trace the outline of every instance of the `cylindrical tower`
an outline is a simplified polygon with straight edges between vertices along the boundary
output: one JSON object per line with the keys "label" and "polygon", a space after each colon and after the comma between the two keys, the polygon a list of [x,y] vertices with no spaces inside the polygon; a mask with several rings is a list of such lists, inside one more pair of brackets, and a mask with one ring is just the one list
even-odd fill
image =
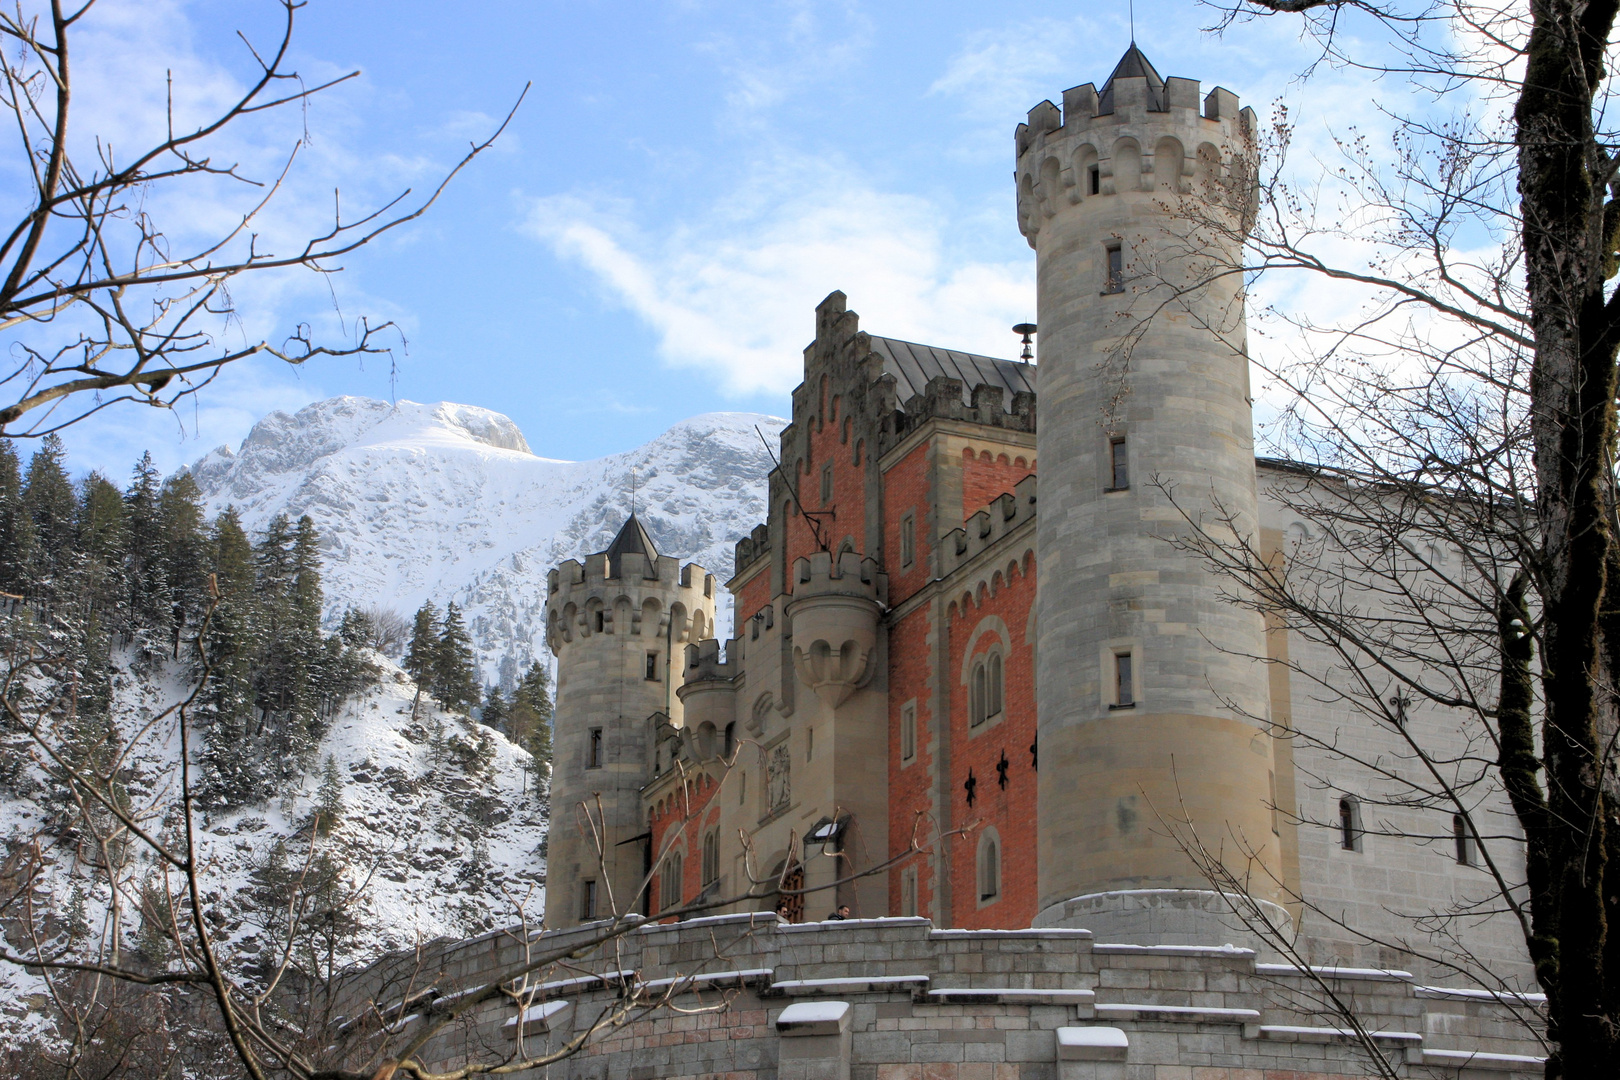
{"label": "cylindrical tower", "polygon": [[645,872],[647,826],[640,803],[640,789],[651,778],[655,727],[665,715],[676,727],[681,725],[681,703],[675,692],[684,669],[685,644],[711,637],[715,613],[714,578],[700,567],[661,556],[633,513],[607,551],[564,563],[548,575],[547,642],[557,661],[550,834],[548,839],[546,928],[555,929],[644,908],[637,891]]}
{"label": "cylindrical tower", "polygon": [[[1271,804],[1273,767],[1262,618],[1177,540],[1190,534],[1189,516],[1210,531],[1257,536],[1257,502],[1241,274],[1220,272],[1239,267],[1254,165],[1254,115],[1223,89],[1201,100],[1197,81],[1161,78],[1133,43],[1100,93],[1090,84],[1065,92],[1063,111],[1043,101],[1016,130],[1019,226],[1037,253],[1039,362],[1038,657],[1039,923],[1086,926],[1109,941],[1232,941],[1221,899],[1171,832],[1196,836],[1272,901],[1281,863]],[[1248,866],[1251,849],[1265,869]]]}

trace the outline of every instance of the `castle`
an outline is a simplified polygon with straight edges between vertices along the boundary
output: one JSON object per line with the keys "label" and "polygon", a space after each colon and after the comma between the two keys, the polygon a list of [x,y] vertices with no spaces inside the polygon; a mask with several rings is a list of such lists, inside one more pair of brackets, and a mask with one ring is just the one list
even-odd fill
{"label": "castle", "polygon": [[[1389,943],[1411,937],[1410,913],[1454,908],[1483,886],[1468,845],[1418,840],[1451,834],[1452,822],[1420,820],[1428,811],[1381,807],[1384,828],[1364,829],[1356,796],[1365,779],[1288,731],[1346,732],[1373,760],[1393,738],[1290,681],[1290,665],[1334,663],[1230,596],[1231,587],[1177,541],[1189,517],[1213,520],[1285,560],[1293,521],[1273,492],[1293,475],[1286,464],[1255,459],[1241,275],[1208,276],[1209,265],[1238,264],[1255,164],[1256,117],[1226,90],[1159,75],[1134,43],[1100,90],[1088,83],[1035,107],[1016,131],[1017,224],[1037,255],[1038,366],[881,337],[862,329],[841,292],[822,300],[769,487],[769,518],[736,543],[733,637],[717,641],[715,577],[661,553],[633,515],[608,549],[550,574],[547,640],[559,663],[546,927],[561,930],[635,907],[648,917],[780,879],[789,887],[748,906],[804,923],[846,904],[853,918],[920,917],[962,931],[1084,927],[1105,942],[1147,947],[1243,944],[1243,927],[1177,838],[1176,821],[1244,856],[1238,871],[1273,924],[1296,929],[1312,962],[1385,969],[1423,965]],[[1484,913],[1468,926],[1473,953],[1530,985],[1517,926]],[[1191,235],[1178,222],[1186,205],[1229,227]],[[1445,716],[1417,711],[1411,719],[1443,743]],[[1518,844],[1502,844],[1501,863],[1522,880]],[[1309,907],[1343,911],[1342,920],[1311,918]],[[630,900],[656,862],[651,892]]]}

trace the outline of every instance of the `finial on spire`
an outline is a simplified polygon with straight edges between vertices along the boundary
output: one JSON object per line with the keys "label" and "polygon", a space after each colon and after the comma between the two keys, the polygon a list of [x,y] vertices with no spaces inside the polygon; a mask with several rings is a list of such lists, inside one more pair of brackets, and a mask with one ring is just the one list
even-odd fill
{"label": "finial on spire", "polygon": [[1128,0],[1129,19],[1130,29],[1130,39],[1131,45],[1135,46],[1134,27],[1134,0]]}
{"label": "finial on spire", "polygon": [[632,466],[630,471],[631,487],[631,514],[634,515],[637,510],[637,472],[635,466]]}

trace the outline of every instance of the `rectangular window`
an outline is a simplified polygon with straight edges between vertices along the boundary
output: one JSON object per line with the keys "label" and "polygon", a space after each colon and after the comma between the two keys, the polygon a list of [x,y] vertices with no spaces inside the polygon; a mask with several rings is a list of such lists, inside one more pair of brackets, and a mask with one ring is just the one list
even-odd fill
{"label": "rectangular window", "polygon": [[600,768],[603,762],[602,727],[589,728],[587,760],[586,768]]}
{"label": "rectangular window", "polygon": [[1109,441],[1110,490],[1117,491],[1129,489],[1128,456],[1126,438],[1122,436],[1112,436]]}
{"label": "rectangular window", "polygon": [[1274,771],[1269,771],[1268,776],[1270,795],[1270,816],[1271,832],[1280,835],[1279,818],[1279,813],[1277,805],[1277,793],[1276,780]]}
{"label": "rectangular window", "polygon": [[1115,294],[1124,292],[1123,279],[1123,257],[1121,245],[1116,242],[1106,247],[1107,271],[1104,293]]}
{"label": "rectangular window", "polygon": [[1464,816],[1460,814],[1453,814],[1453,828],[1455,851],[1455,860],[1459,865],[1470,866],[1475,864],[1474,843],[1473,838],[1467,822]]}
{"label": "rectangular window", "polygon": [[814,728],[806,728],[806,762],[813,760],[814,744]]}
{"label": "rectangular window", "polygon": [[1100,168],[1097,166],[1091,166],[1089,170],[1089,194],[1096,195],[1100,194]]}
{"label": "rectangular window", "polygon": [[588,921],[596,918],[597,910],[597,882],[593,880],[584,880],[581,886],[581,898],[580,917],[582,921]]}
{"label": "rectangular window", "polygon": [[1133,655],[1129,652],[1115,653],[1115,706],[1121,708],[1135,706],[1133,677]]}
{"label": "rectangular window", "polygon": [[645,679],[655,681],[659,679],[658,670],[658,654],[655,652],[647,652],[645,659]]}
{"label": "rectangular window", "polygon": [[900,563],[902,567],[909,567],[915,560],[915,520],[913,515],[908,513],[900,521],[899,547]]}
{"label": "rectangular window", "polygon": [[901,894],[900,915],[907,917],[916,917],[918,913],[918,873],[915,866],[902,871],[901,880]]}
{"label": "rectangular window", "polygon": [[901,757],[903,761],[910,761],[915,757],[916,749],[916,709],[914,704],[908,703],[901,709],[900,740]]}
{"label": "rectangular window", "polygon": [[832,500],[833,492],[833,472],[832,467],[830,463],[823,467],[821,475],[821,501],[824,506]]}
{"label": "rectangular window", "polygon": [[745,771],[740,774],[740,778],[738,786],[738,805],[742,806],[746,804],[747,789],[748,783],[748,775]]}

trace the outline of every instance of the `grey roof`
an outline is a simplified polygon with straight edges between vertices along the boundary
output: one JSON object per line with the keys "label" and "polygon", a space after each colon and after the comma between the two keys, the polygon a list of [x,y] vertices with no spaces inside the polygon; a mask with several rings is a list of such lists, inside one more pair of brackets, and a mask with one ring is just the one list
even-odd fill
{"label": "grey roof", "polygon": [[652,539],[633,511],[607,550],[609,577],[617,579],[622,576],[620,571],[621,557],[625,554],[641,554],[647,557],[649,568],[655,568],[658,553]]}
{"label": "grey roof", "polygon": [[1108,115],[1114,113],[1114,98],[1113,87],[1115,79],[1143,77],[1147,80],[1149,111],[1161,112],[1168,111],[1164,81],[1151,63],[1133,41],[1099,93],[1098,115]]}
{"label": "grey roof", "polygon": [[912,396],[923,392],[928,379],[942,375],[961,380],[963,401],[970,405],[972,388],[979,383],[1004,387],[1003,410],[1011,412],[1013,393],[1035,390],[1035,369],[1033,365],[887,338],[872,336],[871,348],[883,358],[884,371],[896,377],[898,398],[901,406]]}

